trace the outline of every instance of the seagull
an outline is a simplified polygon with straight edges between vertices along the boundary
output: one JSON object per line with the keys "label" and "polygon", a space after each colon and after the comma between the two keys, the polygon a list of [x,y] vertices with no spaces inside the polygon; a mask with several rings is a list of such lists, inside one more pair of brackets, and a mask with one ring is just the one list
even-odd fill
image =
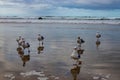
{"label": "seagull", "polygon": [[100,38],[101,36],[101,35],[98,31],[96,34],[96,38]]}
{"label": "seagull", "polygon": [[38,41],[41,41],[41,36],[42,35],[38,34]]}
{"label": "seagull", "polygon": [[77,42],[79,44],[81,44],[81,40],[80,37],[78,37]]}
{"label": "seagull", "polygon": [[20,35],[19,38],[16,39],[17,42],[19,43],[19,42],[22,38]]}
{"label": "seagull", "polygon": [[24,40],[22,46],[24,49],[27,48],[29,49],[30,45],[27,41],[27,44]]}
{"label": "seagull", "polygon": [[39,42],[39,45],[41,40],[42,44],[43,46],[43,43],[44,37],[42,35],[38,34],[38,38],[37,38]]}
{"label": "seagull", "polygon": [[75,60],[78,60],[79,59],[77,49],[77,47],[75,46],[71,55],[71,58]]}
{"label": "seagull", "polygon": [[97,40],[96,43],[97,48],[100,44],[101,43],[100,40]]}

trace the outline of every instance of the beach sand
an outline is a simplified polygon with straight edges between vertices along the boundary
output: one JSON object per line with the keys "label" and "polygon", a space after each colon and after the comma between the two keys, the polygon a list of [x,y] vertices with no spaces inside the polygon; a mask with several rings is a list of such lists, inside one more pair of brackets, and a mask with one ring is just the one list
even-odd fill
{"label": "beach sand", "polygon": [[[73,80],[73,75],[72,77],[71,69],[73,69],[74,60],[72,60],[70,56],[75,45],[76,46],[77,45],[76,41],[78,36],[79,36],[85,40],[85,44],[82,44],[82,48],[85,50],[81,57],[82,64],[80,68],[78,69],[80,70],[76,77],[77,77],[77,80],[119,80],[120,78],[119,73],[120,75],[120,47],[120,25],[97,24],[54,24],[56,23],[51,24],[47,24],[43,23],[43,24],[22,23],[0,23],[0,75],[0,80]],[[16,39],[20,36],[24,37],[26,41],[30,43],[30,60],[26,61],[26,64],[23,68],[23,62],[19,54],[18,54],[16,50],[18,46]],[[43,53],[38,54],[38,52],[37,48],[39,47],[39,43],[37,39],[37,38],[38,33],[39,34],[43,35],[45,39],[44,42],[44,48]],[[102,36],[100,39],[100,45],[96,46],[96,39],[95,35],[98,31],[100,32]]]}

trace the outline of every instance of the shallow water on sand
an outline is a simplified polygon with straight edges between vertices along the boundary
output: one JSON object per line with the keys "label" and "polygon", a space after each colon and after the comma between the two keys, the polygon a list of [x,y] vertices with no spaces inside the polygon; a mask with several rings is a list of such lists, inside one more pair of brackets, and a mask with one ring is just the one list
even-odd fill
{"label": "shallow water on sand", "polygon": [[[120,75],[120,70],[119,72],[120,66],[120,25],[94,24],[27,24],[29,23],[23,24],[14,24],[10,23],[2,24],[1,22],[0,27],[0,76],[0,80],[30,80],[47,80],[45,79],[52,80],[73,80],[73,75],[71,72],[71,68],[73,71],[73,66],[74,62],[70,57],[71,54],[74,46],[76,46],[76,40],[78,36],[79,36],[85,40],[85,44],[82,44],[82,48],[85,50],[81,57],[82,64],[80,68],[78,69],[74,69],[75,70],[81,70],[76,73],[77,80],[119,80],[120,78],[119,73]],[[26,41],[30,43],[30,58],[26,63],[24,67],[23,66],[23,62],[20,56],[17,52],[16,50],[18,46],[16,39],[19,35],[20,36],[24,37]],[[38,54],[38,50],[37,49],[39,45],[39,43],[37,39],[37,35],[40,33],[45,37],[44,44],[44,48],[43,53]],[[102,36],[100,39],[100,45],[96,46],[96,39],[95,35],[98,30],[101,34]]]}

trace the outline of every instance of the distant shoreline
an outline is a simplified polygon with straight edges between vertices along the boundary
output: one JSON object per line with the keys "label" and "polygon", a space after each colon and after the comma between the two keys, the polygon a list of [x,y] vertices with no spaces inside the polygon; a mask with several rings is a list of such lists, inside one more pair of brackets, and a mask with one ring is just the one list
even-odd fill
{"label": "distant shoreline", "polygon": [[97,19],[93,20],[57,20],[47,19],[49,20],[45,19],[40,20],[36,19],[0,19],[0,23],[35,23],[39,24],[46,23],[51,23],[49,24],[55,23],[68,24],[113,24],[120,25],[120,20],[95,20]]}

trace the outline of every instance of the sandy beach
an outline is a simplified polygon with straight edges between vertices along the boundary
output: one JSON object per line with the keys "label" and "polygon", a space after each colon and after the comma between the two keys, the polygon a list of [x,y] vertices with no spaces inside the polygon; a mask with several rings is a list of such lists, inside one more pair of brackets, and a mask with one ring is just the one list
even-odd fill
{"label": "sandy beach", "polygon": [[[72,60],[70,56],[74,47],[75,45],[76,47],[76,40],[78,36],[79,36],[86,41],[85,42],[81,47],[85,50],[81,57],[82,64],[79,68],[79,73],[76,75],[77,79],[75,80],[119,80],[120,78],[119,73],[120,75],[120,70],[119,72],[120,66],[120,47],[120,25],[108,24],[72,24],[66,23],[68,24],[56,23],[47,24],[45,23],[40,24],[34,23],[35,24],[29,23],[0,23],[0,75],[0,80],[73,80],[73,73],[72,75],[71,71],[73,68],[74,60]],[[23,66],[23,62],[20,56],[16,50],[18,47],[18,45],[15,39],[19,37],[17,36],[21,36],[25,38],[25,40],[29,42],[31,46],[30,47],[30,59],[26,62],[24,68]],[[39,44],[37,37],[38,33],[44,36],[44,49],[42,53],[38,54],[38,50]],[[98,31],[100,32],[102,36],[100,39],[100,45],[96,46],[96,39],[95,35]]]}

